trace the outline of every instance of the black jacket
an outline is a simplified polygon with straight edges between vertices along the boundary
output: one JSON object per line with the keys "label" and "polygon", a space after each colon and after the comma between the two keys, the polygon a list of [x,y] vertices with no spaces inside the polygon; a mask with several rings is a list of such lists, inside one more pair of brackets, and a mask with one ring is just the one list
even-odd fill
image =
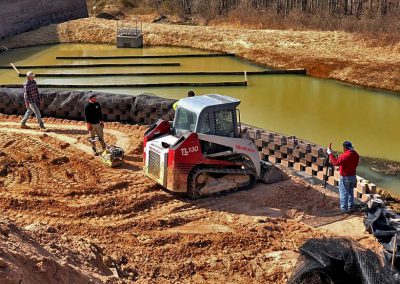
{"label": "black jacket", "polygon": [[85,105],[84,109],[85,121],[88,123],[93,124],[97,124],[101,121],[103,121],[103,117],[101,107],[99,103],[97,102],[93,103],[89,102]]}

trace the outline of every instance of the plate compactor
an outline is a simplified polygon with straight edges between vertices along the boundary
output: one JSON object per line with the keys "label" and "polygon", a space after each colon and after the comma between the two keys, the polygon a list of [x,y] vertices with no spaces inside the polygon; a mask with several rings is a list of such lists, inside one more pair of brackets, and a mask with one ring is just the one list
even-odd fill
{"label": "plate compactor", "polygon": [[[106,145],[106,149],[103,151],[99,153],[100,158],[103,163],[111,167],[115,167],[120,166],[124,164],[124,150],[120,147],[112,145],[112,146],[107,145],[103,139],[104,144]],[[87,139],[91,142],[101,141],[101,137],[95,136],[94,138],[91,138]]]}
{"label": "plate compactor", "polygon": [[258,149],[252,141],[242,136],[240,120],[240,113],[237,107],[241,101],[234,98],[215,94],[180,99],[173,122],[159,120],[151,126],[144,134],[144,148],[143,157],[145,174],[170,191],[187,194],[194,199],[225,191],[232,191],[252,187],[259,180],[269,183],[277,182],[287,178],[287,175],[271,164],[260,160]]}

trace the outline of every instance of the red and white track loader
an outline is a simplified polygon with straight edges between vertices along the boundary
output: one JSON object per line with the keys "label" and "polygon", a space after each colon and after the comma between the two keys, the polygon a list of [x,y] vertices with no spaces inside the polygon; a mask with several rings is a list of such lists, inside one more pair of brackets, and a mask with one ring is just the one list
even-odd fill
{"label": "red and white track loader", "polygon": [[173,123],[163,120],[159,120],[150,127],[144,134],[144,148],[143,157],[145,174],[170,191],[181,193],[186,193],[192,198],[197,198],[224,191],[229,191],[252,187],[259,179],[269,183],[276,182],[283,179],[285,175],[272,165],[261,161],[256,147],[251,140],[241,137],[240,113],[237,108],[241,101],[227,96],[212,94],[181,99],[178,105]]}

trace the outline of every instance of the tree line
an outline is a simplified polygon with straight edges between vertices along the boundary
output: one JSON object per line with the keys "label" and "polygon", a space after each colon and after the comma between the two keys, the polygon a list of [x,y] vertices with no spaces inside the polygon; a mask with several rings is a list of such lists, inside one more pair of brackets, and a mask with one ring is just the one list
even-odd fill
{"label": "tree line", "polygon": [[147,5],[155,9],[167,9],[187,15],[192,15],[199,14],[205,17],[204,13],[216,16],[220,16],[225,15],[230,12],[239,9],[243,12],[249,12],[254,11],[262,13],[269,12],[274,12],[282,16],[287,16],[294,11],[309,14],[317,14],[321,13],[339,16],[349,16],[360,17],[364,15],[371,17],[378,16],[384,16],[394,12],[395,16],[400,14],[400,0],[151,0],[137,1],[131,0],[131,2],[141,2],[141,5]]}

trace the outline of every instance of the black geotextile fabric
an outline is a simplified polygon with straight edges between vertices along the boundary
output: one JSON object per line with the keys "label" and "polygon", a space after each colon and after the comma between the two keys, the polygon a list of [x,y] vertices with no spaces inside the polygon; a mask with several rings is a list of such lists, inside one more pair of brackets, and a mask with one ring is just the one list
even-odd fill
{"label": "black geotextile fabric", "polygon": [[[115,94],[92,91],[45,90],[40,91],[44,101],[44,107],[40,110],[44,116],[48,116],[69,119],[80,120],[84,119],[83,109],[85,104],[88,100],[90,95],[96,94],[98,102],[101,104],[105,121],[114,121],[150,124],[160,118],[169,119],[170,112],[173,104],[176,100],[163,98],[150,94],[143,94],[135,96]],[[0,113],[7,114],[16,114],[20,115],[24,114],[26,110],[23,98],[23,89],[0,88]]]}
{"label": "black geotextile fabric", "polygon": [[293,284],[306,284],[333,283],[337,284],[342,283],[348,283],[355,284],[360,283],[373,284],[400,283],[397,272],[388,265],[383,265],[382,259],[374,253],[359,246],[359,244],[351,240],[343,238],[324,238],[322,239],[309,239],[300,249],[300,256],[297,262],[296,267],[292,274],[288,283]]}
{"label": "black geotextile fabric", "polygon": [[[374,198],[369,201],[367,205],[366,214],[364,218],[364,223],[366,230],[374,235],[378,241],[382,244],[383,248],[383,253],[385,260],[391,263],[394,255],[395,258],[395,267],[400,270],[400,216],[391,210],[387,209],[382,199]],[[395,245],[396,249],[395,254],[393,252]]]}

